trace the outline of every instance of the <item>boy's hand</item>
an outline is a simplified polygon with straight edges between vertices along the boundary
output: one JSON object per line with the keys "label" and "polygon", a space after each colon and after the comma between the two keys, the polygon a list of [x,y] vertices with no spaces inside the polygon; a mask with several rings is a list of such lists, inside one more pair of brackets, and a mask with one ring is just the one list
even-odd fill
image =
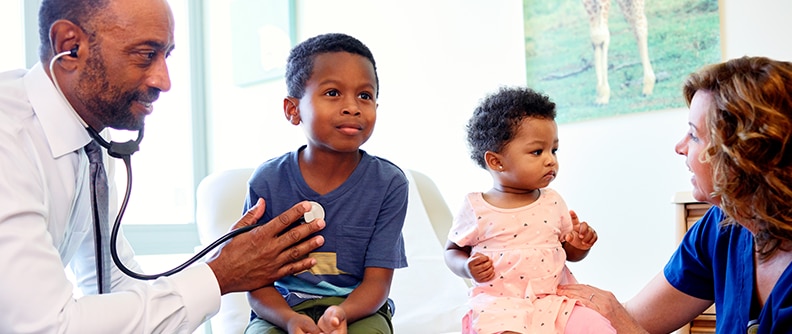
{"label": "boy's hand", "polygon": [[347,334],[347,324],[345,311],[341,307],[337,306],[329,306],[325,311],[322,316],[318,321],[318,325],[321,330],[323,334]]}
{"label": "boy's hand", "polygon": [[291,317],[287,323],[287,329],[289,334],[317,334],[322,333],[320,329],[309,316],[302,314],[298,314]]}
{"label": "boy's hand", "polygon": [[589,250],[598,239],[596,231],[585,222],[580,222],[580,221],[576,213],[572,210],[570,210],[570,214],[573,226],[572,231],[564,236],[564,240],[572,246],[581,250]]}
{"label": "boy's hand", "polygon": [[475,281],[480,283],[485,282],[492,280],[495,276],[494,272],[494,268],[492,260],[487,256],[483,254],[479,253],[475,253],[468,259],[467,264],[467,268],[471,276]]}

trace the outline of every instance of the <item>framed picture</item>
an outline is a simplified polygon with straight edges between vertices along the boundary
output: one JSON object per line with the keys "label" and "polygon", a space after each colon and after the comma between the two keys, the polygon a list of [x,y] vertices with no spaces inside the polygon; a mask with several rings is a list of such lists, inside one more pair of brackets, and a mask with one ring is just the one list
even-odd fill
{"label": "framed picture", "polygon": [[231,3],[233,79],[238,86],[245,86],[275,79],[283,79],[287,58],[295,39],[294,24],[294,0],[233,0]]}
{"label": "framed picture", "polygon": [[671,0],[655,1],[633,0],[559,0],[555,1],[523,0],[527,85],[548,95],[557,105],[559,123],[637,112],[685,107],[681,91],[682,84],[687,75],[706,64],[721,61],[718,0]]}

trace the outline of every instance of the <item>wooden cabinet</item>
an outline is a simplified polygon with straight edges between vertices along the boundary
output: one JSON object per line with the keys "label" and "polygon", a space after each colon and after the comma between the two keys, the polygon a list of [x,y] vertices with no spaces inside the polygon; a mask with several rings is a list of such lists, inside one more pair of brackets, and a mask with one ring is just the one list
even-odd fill
{"label": "wooden cabinet", "polygon": [[[676,207],[676,221],[677,241],[679,242],[690,227],[703,216],[706,211],[710,208],[711,204],[697,201],[693,198],[690,192],[680,192],[675,195],[673,201]],[[680,329],[677,333],[684,334],[692,334],[715,333],[716,312],[714,304],[697,317],[689,324]]]}

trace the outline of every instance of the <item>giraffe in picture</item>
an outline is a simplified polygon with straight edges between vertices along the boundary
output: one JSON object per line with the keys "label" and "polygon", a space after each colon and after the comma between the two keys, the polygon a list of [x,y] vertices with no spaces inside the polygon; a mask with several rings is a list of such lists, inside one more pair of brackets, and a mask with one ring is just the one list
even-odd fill
{"label": "giraffe in picture", "polygon": [[[610,97],[610,89],[608,81],[608,48],[610,40],[610,32],[608,26],[608,17],[611,0],[582,0],[589,17],[591,42],[594,52],[594,66],[597,80],[595,104],[608,104]],[[643,69],[643,95],[647,96],[652,94],[656,78],[650,62],[648,47],[648,24],[644,9],[644,0],[616,0],[632,30],[637,41],[640,58]]]}

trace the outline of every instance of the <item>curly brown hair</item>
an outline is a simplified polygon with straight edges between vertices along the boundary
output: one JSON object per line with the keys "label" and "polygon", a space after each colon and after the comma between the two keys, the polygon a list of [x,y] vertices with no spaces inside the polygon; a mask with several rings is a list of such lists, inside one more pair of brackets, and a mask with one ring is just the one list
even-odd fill
{"label": "curly brown hair", "polygon": [[710,130],[709,145],[700,158],[710,163],[713,170],[713,196],[720,196],[720,206],[729,217],[724,224],[734,224],[738,222],[753,227],[756,250],[762,259],[770,258],[779,248],[786,250],[788,242],[792,240],[792,130],[792,63],[774,60],[764,57],[743,57],[722,63],[707,66],[689,76],[683,87],[684,96],[689,106],[696,91],[702,90],[711,92],[714,100],[714,108],[706,114],[707,126]]}

